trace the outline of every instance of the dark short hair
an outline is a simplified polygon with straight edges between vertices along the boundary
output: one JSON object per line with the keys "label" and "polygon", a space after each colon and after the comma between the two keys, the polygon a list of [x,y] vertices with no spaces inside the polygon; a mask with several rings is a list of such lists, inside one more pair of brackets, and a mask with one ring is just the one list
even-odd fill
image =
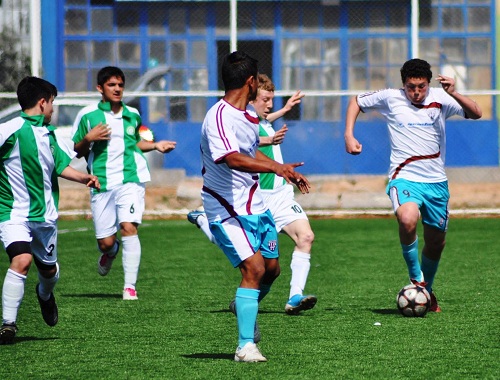
{"label": "dark short hair", "polygon": [[404,84],[408,78],[426,78],[430,83],[432,77],[431,65],[427,61],[420,59],[417,58],[406,61],[400,70],[401,74],[401,78],[403,83]]}
{"label": "dark short hair", "polygon": [[110,78],[114,77],[118,77],[122,79],[125,84],[125,76],[123,72],[120,68],[112,66],[108,66],[100,69],[97,75],[97,84],[101,86],[103,86]]}
{"label": "dark short hair", "polygon": [[41,78],[36,77],[32,76],[27,76],[22,79],[18,85],[17,90],[17,95],[18,101],[23,111],[34,107],[40,99],[44,98],[47,102],[53,97],[57,97],[57,88],[51,83]]}
{"label": "dark short hair", "polygon": [[257,80],[258,70],[258,61],[242,51],[236,51],[229,54],[223,60],[221,72],[225,91],[242,88],[249,77],[254,76]]}

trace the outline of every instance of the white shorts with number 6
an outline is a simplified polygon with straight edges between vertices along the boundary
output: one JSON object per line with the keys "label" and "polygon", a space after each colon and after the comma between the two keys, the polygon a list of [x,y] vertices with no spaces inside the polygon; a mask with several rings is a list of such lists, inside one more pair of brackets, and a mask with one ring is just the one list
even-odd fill
{"label": "white shorts with number 6", "polygon": [[275,222],[277,231],[279,232],[287,225],[299,219],[308,220],[308,218],[305,212],[302,208],[294,199],[293,185],[287,184],[273,191],[265,190],[261,191],[264,197],[264,201],[269,208]]}
{"label": "white shorts with number 6", "polygon": [[91,199],[91,206],[96,238],[100,239],[114,235],[118,231],[120,223],[127,222],[141,224],[145,205],[145,185],[142,183],[126,183],[115,188],[101,193],[92,194]]}

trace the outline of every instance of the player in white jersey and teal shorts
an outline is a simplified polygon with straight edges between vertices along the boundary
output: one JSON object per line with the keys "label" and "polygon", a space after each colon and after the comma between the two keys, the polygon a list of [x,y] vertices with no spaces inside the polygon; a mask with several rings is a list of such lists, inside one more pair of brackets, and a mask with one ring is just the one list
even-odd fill
{"label": "player in white jersey and teal shorts", "polygon": [[18,330],[16,322],[18,313],[24,294],[25,283],[30,266],[33,260],[38,270],[38,282],[35,289],[45,323],[50,326],[55,326],[58,321],[58,309],[53,292],[59,278],[57,239],[58,176],[99,189],[99,183],[96,176],[79,172],[68,165],[75,154],[64,143],[56,141],[55,127],[50,125],[54,99],[57,95],[56,87],[43,79],[35,77],[26,77],[19,83],[17,91],[18,100],[22,110],[20,116],[0,125],[0,237],[10,262],[4,281],[2,291],[2,325],[0,329],[0,344],[12,344]]}
{"label": "player in white jersey and teal shorts", "polygon": [[134,108],[126,106],[122,101],[125,82],[125,77],[122,70],[116,67],[110,66],[101,69],[97,75],[97,88],[103,99],[95,105],[86,107],[79,112],[73,126],[72,133],[75,150],[78,156],[86,158],[89,172],[97,176],[101,184],[100,191],[91,191],[91,206],[98,248],[101,254],[98,260],[98,273],[103,276],[108,274],[119,250],[120,243],[116,236],[119,228],[121,237],[124,277],[123,300],[138,300],[136,285],[139,270],[141,254],[141,246],[138,234],[138,227],[141,223],[144,210],[145,185],[151,178],[147,162],[143,152],[155,150],[166,154],[175,148],[176,142],[163,140],[158,142],[142,140],[139,133],[142,121],[138,111]]}
{"label": "player in white jersey and teal shorts", "polygon": [[[290,283],[289,298],[285,305],[285,312],[291,316],[314,307],[317,301],[317,296],[303,294],[310,268],[310,256],[314,235],[305,212],[300,205],[294,199],[293,187],[282,178],[273,173],[259,173],[259,184],[266,204],[269,208],[275,222],[277,231],[286,233],[295,243],[291,264],[292,277]],[[289,99],[283,108],[270,114],[273,104],[275,86],[268,76],[264,74],[259,74],[259,86],[256,99],[250,103],[254,108],[259,117],[259,150],[268,157],[283,164],[283,159],[280,146],[288,129],[285,125],[276,132],[272,126],[271,122],[281,117],[292,109],[295,105],[299,104],[304,94],[298,91]],[[193,211],[188,214],[188,220],[199,227],[211,241],[215,243],[205,214],[201,211]],[[234,312],[234,301],[231,301],[229,308]],[[256,331],[256,337],[260,333]]]}
{"label": "player in white jersey and teal shorts", "polygon": [[[387,89],[358,95],[350,100],[347,111],[345,131],[346,152],[356,155],[362,153],[362,146],[354,136],[354,126],[359,113],[375,110],[383,115],[387,122],[391,146],[389,177],[387,188],[399,226],[399,235],[403,256],[407,264],[410,281],[415,284],[426,288],[431,296],[431,311],[440,312],[441,310],[433,290],[433,285],[438,266],[445,244],[445,238],[448,225],[448,206],[449,194],[445,166],[446,139],[445,132],[445,120],[455,115],[472,119],[479,119],[482,115],[482,111],[474,101],[456,91],[454,79],[439,74],[436,79],[442,88],[430,88],[432,73],[429,63],[420,59],[410,59],[401,68],[402,89]],[[420,262],[417,231],[417,224],[421,215],[424,231],[424,244]]]}
{"label": "player in white jersey and teal shorts", "polygon": [[255,330],[259,301],[269,292],[271,285],[280,273],[277,234],[273,218],[264,202],[259,186],[259,172],[273,172],[296,184],[302,192],[309,192],[309,183],[302,175],[293,169],[301,164],[282,164],[268,158],[258,150],[258,129],[259,119],[253,111],[247,108],[249,101],[254,100],[257,93],[258,83],[258,74],[257,61],[244,53],[236,51],[226,56],[222,65],[222,78],[225,90],[225,96],[209,110],[202,125],[200,151],[201,149],[203,185],[201,193],[204,207],[211,231],[217,244],[229,259],[233,267],[239,267],[242,278],[239,286],[236,291],[235,304],[238,326],[238,346],[233,360],[247,362],[259,362],[267,360],[260,352],[255,343]]}

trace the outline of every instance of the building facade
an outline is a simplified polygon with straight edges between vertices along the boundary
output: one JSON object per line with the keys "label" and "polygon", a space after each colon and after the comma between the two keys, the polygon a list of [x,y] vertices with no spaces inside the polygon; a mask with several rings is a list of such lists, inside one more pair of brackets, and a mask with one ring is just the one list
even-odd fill
{"label": "building facade", "polygon": [[[357,92],[401,85],[399,70],[402,63],[411,57],[412,34],[411,25],[411,0],[369,1],[345,0],[301,1],[252,1],[238,0],[237,5],[237,31],[238,49],[244,50],[259,60],[260,71],[268,74],[285,95],[299,89],[308,94],[299,108],[286,117],[291,128],[283,150],[288,161],[306,161],[304,171],[313,174],[383,173],[387,170],[389,147],[383,121],[372,115],[364,115],[356,129],[361,140],[374,142],[365,144],[364,159],[353,159],[344,152],[343,135],[344,116],[349,94]],[[158,137],[178,140],[178,149],[167,157],[165,167],[184,167],[189,175],[199,174],[198,142],[200,124],[208,108],[218,99],[214,96],[197,96],[193,93],[222,90],[218,69],[220,60],[229,51],[230,27],[230,1],[42,0],[43,74],[64,92],[95,91],[95,75],[102,66],[116,65],[124,69],[129,84],[154,67],[168,66],[169,72],[148,89],[178,92],[176,96],[145,97],[140,100],[140,109],[146,123],[154,129]],[[434,72],[455,76],[462,92],[497,89],[496,55],[497,35],[496,24],[497,0],[420,0],[418,44],[419,57],[430,62]],[[474,136],[470,137],[470,121],[451,121],[449,130],[448,166],[498,166],[498,121],[495,96],[475,94],[475,98],[484,110],[484,119],[474,124]],[[286,96],[278,96],[274,107],[279,107],[287,100]]]}

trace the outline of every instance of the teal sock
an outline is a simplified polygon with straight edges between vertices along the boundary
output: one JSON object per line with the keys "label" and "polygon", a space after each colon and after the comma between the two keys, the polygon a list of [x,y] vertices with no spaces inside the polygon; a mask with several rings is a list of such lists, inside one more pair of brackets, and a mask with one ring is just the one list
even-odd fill
{"label": "teal sock", "polygon": [[260,291],[258,300],[259,304],[261,300],[269,293],[271,288],[271,284],[261,284],[260,287]]}
{"label": "teal sock", "polygon": [[238,288],[236,292],[235,301],[239,335],[239,347],[243,347],[247,343],[254,343],[254,329],[258,312],[258,299],[260,291],[256,289]]}
{"label": "teal sock", "polygon": [[425,282],[427,283],[426,289],[427,289],[430,294],[432,290],[432,285],[438,268],[439,262],[439,260],[433,260],[429,258],[424,255],[422,255],[422,271],[424,275]]}
{"label": "teal sock", "polygon": [[418,244],[418,237],[412,244],[408,245],[401,244],[403,252],[402,253],[407,265],[410,279],[413,279],[418,281],[422,281],[422,277],[421,268],[419,261]]}

